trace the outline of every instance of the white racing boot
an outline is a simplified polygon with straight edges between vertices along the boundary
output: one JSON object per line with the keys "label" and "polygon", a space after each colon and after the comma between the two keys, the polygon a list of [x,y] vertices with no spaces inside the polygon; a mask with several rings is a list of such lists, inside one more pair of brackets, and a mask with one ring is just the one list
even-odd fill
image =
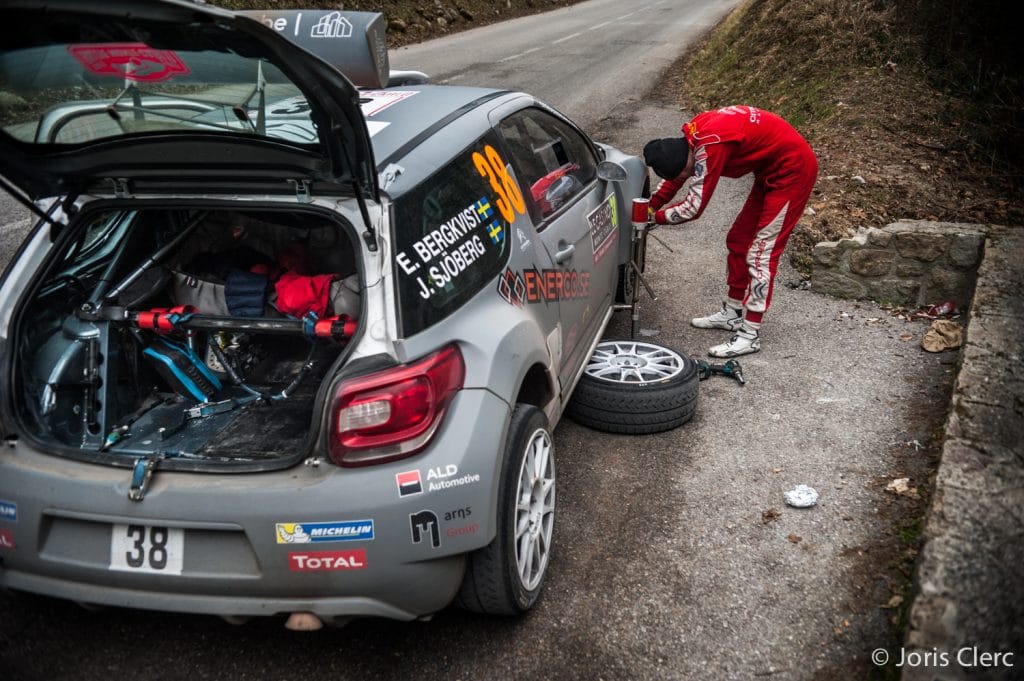
{"label": "white racing boot", "polygon": [[708,352],[713,357],[728,358],[760,351],[760,341],[758,331],[746,326],[739,328],[729,341],[710,348]]}
{"label": "white racing boot", "polygon": [[742,310],[732,308],[723,303],[722,309],[715,313],[705,317],[693,318],[691,321],[692,326],[699,328],[710,329],[714,328],[734,331],[741,327],[743,320]]}

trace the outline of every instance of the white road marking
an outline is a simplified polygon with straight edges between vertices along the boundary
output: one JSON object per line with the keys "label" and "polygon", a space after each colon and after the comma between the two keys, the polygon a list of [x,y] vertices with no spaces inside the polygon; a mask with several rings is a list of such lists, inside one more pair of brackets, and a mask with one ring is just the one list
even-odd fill
{"label": "white road marking", "polygon": [[523,52],[516,54],[510,56],[499,60],[497,63],[504,63],[521,57],[526,55],[540,50],[540,47],[535,47],[527,50]]}
{"label": "white road marking", "polygon": [[608,25],[612,23],[612,21],[607,21],[600,24],[593,26],[586,30],[591,31],[596,30]]}
{"label": "white road marking", "polygon": [[582,34],[578,32],[553,41],[551,44],[553,45],[561,43],[572,39],[580,36]]}

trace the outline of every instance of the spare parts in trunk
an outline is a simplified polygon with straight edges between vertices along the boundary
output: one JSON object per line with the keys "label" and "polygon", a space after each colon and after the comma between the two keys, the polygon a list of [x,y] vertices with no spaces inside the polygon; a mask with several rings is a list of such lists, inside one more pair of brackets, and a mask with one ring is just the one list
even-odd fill
{"label": "spare parts in trunk", "polygon": [[58,241],[55,253],[16,315],[16,383],[22,418],[35,437],[63,448],[106,456],[184,458],[227,463],[292,458],[309,447],[319,384],[355,334],[360,313],[360,276],[348,226],[320,213],[266,210],[144,208],[97,211],[81,216]]}

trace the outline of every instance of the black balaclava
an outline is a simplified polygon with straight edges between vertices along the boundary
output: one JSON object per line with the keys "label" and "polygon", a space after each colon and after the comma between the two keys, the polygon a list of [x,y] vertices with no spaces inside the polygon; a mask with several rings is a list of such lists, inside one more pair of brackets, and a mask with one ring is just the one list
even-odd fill
{"label": "black balaclava", "polygon": [[686,138],[664,138],[652,140],[645,145],[643,152],[645,162],[661,179],[673,179],[679,176],[686,167],[689,153],[689,146]]}

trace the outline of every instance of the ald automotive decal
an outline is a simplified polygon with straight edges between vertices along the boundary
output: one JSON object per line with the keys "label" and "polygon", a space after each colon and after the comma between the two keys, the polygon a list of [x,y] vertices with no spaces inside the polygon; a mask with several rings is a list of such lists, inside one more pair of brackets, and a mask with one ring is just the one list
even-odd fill
{"label": "ald automotive decal", "polygon": [[507,268],[498,281],[498,293],[505,301],[514,306],[521,307],[526,303],[530,304],[556,302],[560,300],[588,299],[590,292],[590,272],[573,270],[548,269],[540,270],[533,268],[519,272]]}
{"label": "ald automotive decal", "polygon": [[606,200],[587,216],[593,248],[595,265],[601,261],[611,248],[615,241],[612,237],[618,232],[618,216],[616,196],[612,193]]}
{"label": "ald automotive decal", "polygon": [[16,549],[16,545],[12,534],[7,528],[0,528],[0,548],[7,549]]}
{"label": "ald automotive decal", "polygon": [[316,523],[276,523],[276,539],[278,544],[293,544],[350,541],[366,541],[374,539],[374,525],[373,520],[357,520],[353,521],[320,522]]}
{"label": "ald automotive decal", "polygon": [[422,482],[419,469],[396,474],[396,481],[400,497],[415,495],[423,492]]}
{"label": "ald automotive decal", "polygon": [[459,470],[455,463],[427,469],[427,489],[424,490],[420,469],[414,470],[396,474],[396,481],[400,497],[415,495],[426,491],[430,492],[468,485],[480,482],[481,478],[480,474],[466,474],[459,476]]}

